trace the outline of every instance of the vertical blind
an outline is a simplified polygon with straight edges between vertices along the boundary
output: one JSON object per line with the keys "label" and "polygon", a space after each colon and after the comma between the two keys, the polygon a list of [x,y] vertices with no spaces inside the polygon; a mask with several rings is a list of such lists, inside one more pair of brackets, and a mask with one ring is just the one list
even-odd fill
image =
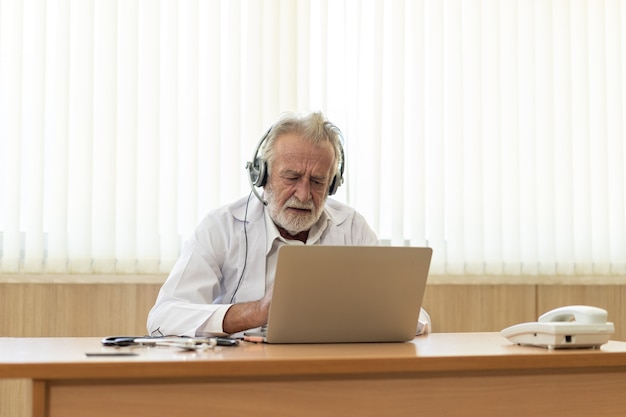
{"label": "vertical blind", "polygon": [[321,110],[345,133],[346,181],[336,197],[358,209],[382,239],[393,245],[433,246],[433,274],[506,275],[626,275],[626,177],[624,135],[626,84],[626,4],[619,0],[297,0],[160,0],[0,0],[0,273],[161,273],[170,270],[183,241],[206,212],[250,192],[244,169],[261,134],[285,111]]}

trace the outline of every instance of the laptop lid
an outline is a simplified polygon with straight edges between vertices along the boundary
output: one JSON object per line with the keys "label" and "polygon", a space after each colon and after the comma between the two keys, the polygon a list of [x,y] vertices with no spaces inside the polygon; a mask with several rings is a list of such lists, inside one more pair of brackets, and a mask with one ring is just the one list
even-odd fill
{"label": "laptop lid", "polygon": [[426,284],[432,253],[432,248],[375,246],[319,246],[282,246],[279,251],[273,293],[265,342],[270,343],[336,343],[359,342],[399,342],[411,340],[415,337],[418,319]]}

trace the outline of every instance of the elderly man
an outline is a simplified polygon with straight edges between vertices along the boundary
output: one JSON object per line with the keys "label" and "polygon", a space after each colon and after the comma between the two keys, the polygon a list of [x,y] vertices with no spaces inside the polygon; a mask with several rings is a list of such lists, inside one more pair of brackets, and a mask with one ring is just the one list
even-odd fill
{"label": "elderly man", "polygon": [[[148,318],[148,330],[153,334],[197,336],[223,336],[262,326],[267,324],[278,251],[284,245],[376,245],[380,242],[363,217],[352,208],[327,197],[334,194],[343,181],[344,157],[340,131],[320,113],[312,113],[305,116],[290,114],[283,116],[264,136],[257,147],[253,160],[246,165],[253,191],[248,196],[211,212],[205,217],[185,244],[180,256],[163,286]],[[419,326],[429,323],[429,316],[422,309]],[[258,193],[255,187],[263,187],[263,194]]]}

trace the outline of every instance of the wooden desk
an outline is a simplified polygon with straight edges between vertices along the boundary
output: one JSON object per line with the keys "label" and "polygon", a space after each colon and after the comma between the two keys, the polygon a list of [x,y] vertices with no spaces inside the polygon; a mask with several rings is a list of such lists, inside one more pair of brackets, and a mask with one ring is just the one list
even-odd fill
{"label": "wooden desk", "polygon": [[[96,338],[0,338],[0,378],[27,378],[33,380],[33,414],[38,417],[104,416],[191,416],[195,415],[248,416],[252,414],[264,416],[482,416],[622,416],[626,408],[626,342],[611,341],[599,350],[550,350],[512,345],[497,333],[435,334],[401,344],[283,345],[243,344],[199,353],[183,351],[168,347],[140,348],[104,348]],[[87,352],[108,352],[116,349],[139,354],[131,357],[86,357]]]}

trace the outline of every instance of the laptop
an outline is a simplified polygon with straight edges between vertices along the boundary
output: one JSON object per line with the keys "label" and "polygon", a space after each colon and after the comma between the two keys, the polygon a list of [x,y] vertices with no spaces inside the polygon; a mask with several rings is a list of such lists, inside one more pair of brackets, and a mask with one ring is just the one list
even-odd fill
{"label": "laptop", "polygon": [[245,332],[244,339],[269,343],[340,343],[363,342],[403,342],[412,340],[415,336],[433,249],[425,247],[357,246],[319,246],[284,246],[279,249],[273,293],[267,326],[263,332]]}

